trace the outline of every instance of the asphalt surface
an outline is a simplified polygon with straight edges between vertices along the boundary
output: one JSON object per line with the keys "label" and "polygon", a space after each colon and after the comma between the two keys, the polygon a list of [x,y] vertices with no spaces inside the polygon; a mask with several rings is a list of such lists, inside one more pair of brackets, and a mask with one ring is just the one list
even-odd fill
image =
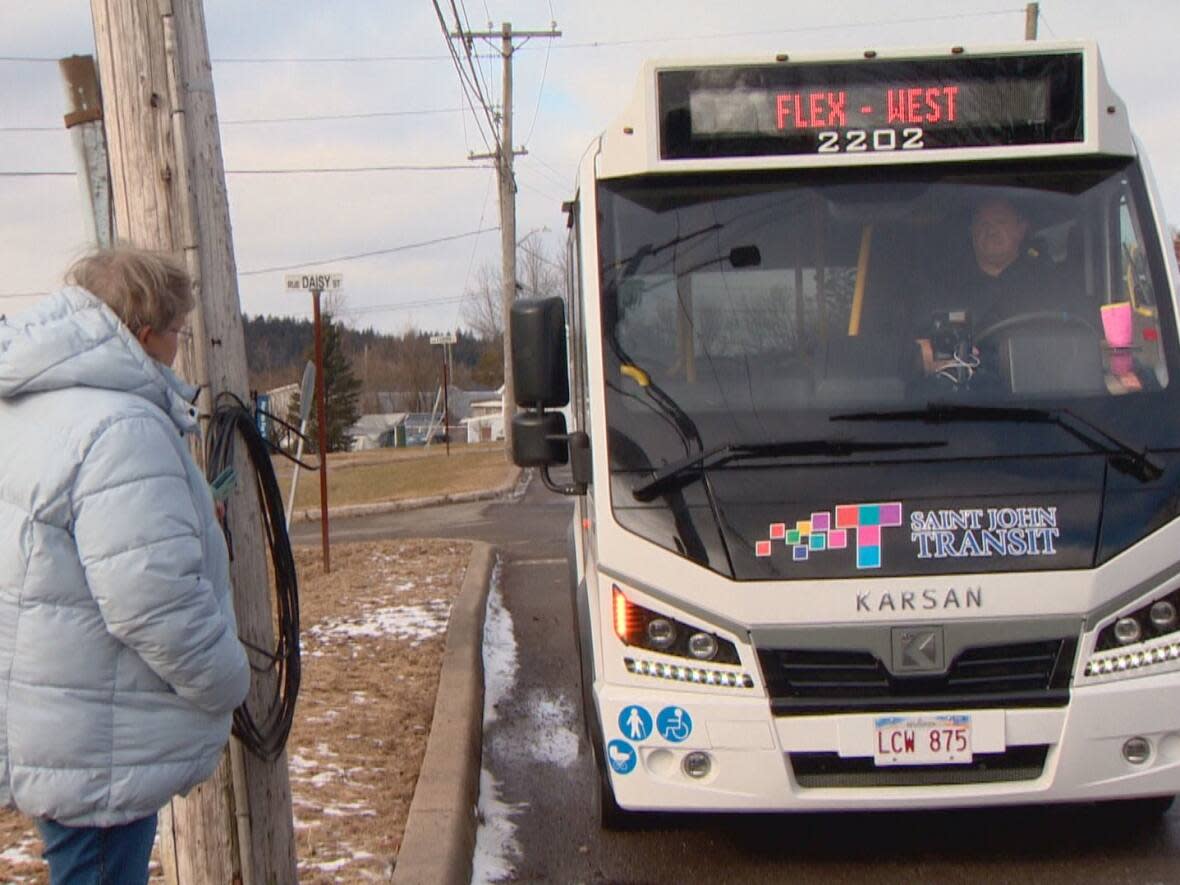
{"label": "asphalt surface", "polygon": [[[564,551],[571,504],[534,482],[520,500],[456,504],[423,510],[336,521],[332,535],[336,541],[405,537],[459,537],[489,541],[501,550],[501,591],[514,625],[518,667],[516,685],[498,708],[498,720],[484,733],[484,764],[500,785],[499,799],[513,806],[519,855],[510,858],[518,882],[704,883],[1029,883],[1180,883],[1180,804],[1159,821],[1147,820],[1120,806],[1056,806],[980,811],[807,815],[675,815],[651,817],[639,831],[604,833],[591,816],[592,764],[582,733]],[[570,739],[570,753],[541,752],[529,742],[540,708],[559,718],[558,728]],[[295,527],[296,541],[318,544],[320,527],[315,522]]]}

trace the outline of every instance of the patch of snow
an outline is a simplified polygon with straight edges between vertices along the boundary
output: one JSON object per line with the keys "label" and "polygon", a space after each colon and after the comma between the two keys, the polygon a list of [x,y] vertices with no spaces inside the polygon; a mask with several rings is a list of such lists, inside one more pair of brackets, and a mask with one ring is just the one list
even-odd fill
{"label": "patch of snow", "polygon": [[[477,885],[502,881],[514,874],[513,860],[521,854],[515,835],[516,827],[512,819],[519,807],[500,800],[498,784],[484,767],[481,771],[478,806],[479,822],[473,859],[472,884]],[[507,697],[514,685],[518,668],[517,651],[512,618],[503,602],[501,581],[502,563],[498,558],[491,576],[485,621],[483,643],[484,687],[484,730],[497,719],[496,705]]]}
{"label": "patch of snow", "polygon": [[498,558],[491,576],[484,628],[483,647],[484,685],[484,728],[495,722],[497,705],[507,696],[515,683],[517,670],[517,651],[512,616],[503,603],[501,583],[502,561]]}
{"label": "patch of snow", "polygon": [[323,872],[335,872],[340,870],[352,862],[352,858],[342,858],[337,860],[305,864],[306,868],[316,870]]}
{"label": "patch of snow", "polygon": [[361,638],[389,638],[409,640],[413,646],[444,634],[449,620],[450,604],[447,600],[431,600],[423,603],[384,607],[364,612],[359,616],[327,620],[310,628],[307,632],[308,636],[324,644],[340,641],[349,641]]}
{"label": "patch of snow", "polygon": [[362,803],[354,802],[325,806],[322,813],[326,816],[335,817],[349,817],[353,816],[372,817],[376,817],[376,811]]}
{"label": "patch of snow", "polygon": [[578,735],[572,728],[575,718],[573,706],[564,696],[553,699],[538,691],[533,693],[528,704],[530,727],[533,737],[527,745],[530,753],[538,761],[557,765],[563,768],[569,768],[577,761],[579,741]]}
{"label": "patch of snow", "polygon": [[40,843],[34,838],[24,838],[18,845],[7,848],[0,853],[0,860],[15,864],[38,863],[41,859],[38,849]]}
{"label": "patch of snow", "polygon": [[472,885],[487,885],[509,879],[515,872],[512,860],[520,855],[520,848],[515,836],[516,827],[511,818],[523,805],[506,803],[500,800],[498,784],[486,768],[481,770],[478,810],[480,823],[476,835],[476,843],[473,855]]}
{"label": "patch of snow", "polygon": [[[298,752],[288,756],[288,764],[289,770],[304,771],[315,769],[315,762],[302,756]],[[306,752],[302,747],[299,752]]]}

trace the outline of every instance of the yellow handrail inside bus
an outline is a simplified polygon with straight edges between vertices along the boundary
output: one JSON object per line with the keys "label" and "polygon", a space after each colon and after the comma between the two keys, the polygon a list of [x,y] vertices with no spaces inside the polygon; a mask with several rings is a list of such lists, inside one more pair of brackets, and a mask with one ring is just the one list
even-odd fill
{"label": "yellow handrail inside bus", "polygon": [[622,364],[620,367],[620,373],[625,376],[630,378],[642,387],[646,387],[650,386],[650,378],[648,374],[638,367],[630,364]]}
{"label": "yellow handrail inside bus", "polygon": [[849,320],[848,337],[856,337],[859,333],[863,302],[870,257],[873,226],[867,223],[863,228],[859,251],[856,280],[853,301]]}

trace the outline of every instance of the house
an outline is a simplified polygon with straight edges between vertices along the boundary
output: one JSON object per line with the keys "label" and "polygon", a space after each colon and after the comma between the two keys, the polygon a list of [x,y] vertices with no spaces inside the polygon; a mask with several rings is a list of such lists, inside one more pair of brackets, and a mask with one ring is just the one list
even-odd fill
{"label": "house", "polygon": [[353,439],[352,450],[355,451],[402,446],[406,446],[406,423],[407,413],[363,414],[358,421],[348,429]]}
{"label": "house", "polygon": [[467,427],[467,442],[487,442],[504,439],[503,409],[503,386],[495,394],[500,398],[472,401],[470,405],[470,417],[462,419],[462,423]]}

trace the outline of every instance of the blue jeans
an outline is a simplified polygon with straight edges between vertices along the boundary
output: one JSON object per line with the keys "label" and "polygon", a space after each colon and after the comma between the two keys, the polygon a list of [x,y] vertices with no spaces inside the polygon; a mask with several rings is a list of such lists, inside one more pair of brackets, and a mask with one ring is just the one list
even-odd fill
{"label": "blue jeans", "polygon": [[43,856],[49,864],[51,885],[147,885],[148,867],[157,826],[157,814],[136,821],[114,827],[68,827],[51,820],[38,820],[37,825],[44,844]]}

